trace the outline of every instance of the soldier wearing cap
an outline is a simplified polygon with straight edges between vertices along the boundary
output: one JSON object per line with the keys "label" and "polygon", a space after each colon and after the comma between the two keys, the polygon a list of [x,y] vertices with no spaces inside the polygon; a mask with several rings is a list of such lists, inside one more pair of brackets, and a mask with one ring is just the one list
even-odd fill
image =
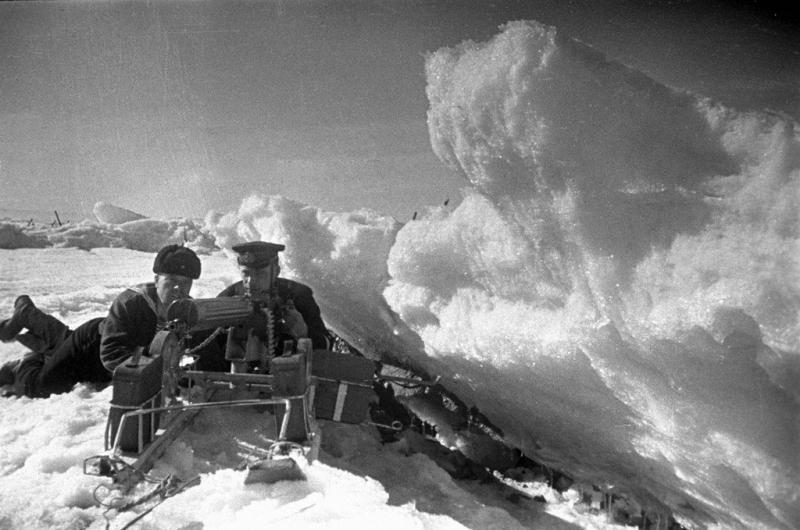
{"label": "soldier wearing cap", "polygon": [[126,290],[118,296],[112,304],[103,325],[100,353],[100,358],[107,371],[113,372],[116,367],[130,358],[139,350],[145,353],[156,333],[166,325],[166,312],[171,303],[180,298],[188,298],[194,280],[199,278],[201,271],[201,263],[196,254],[189,248],[173,244],[162,248],[158,253],[153,264],[154,282],[141,284]]}
{"label": "soldier wearing cap", "polygon": [[306,337],[311,338],[314,349],[327,349],[329,345],[328,334],[322,319],[320,310],[314,298],[311,288],[298,282],[279,277],[280,270],[278,253],[286,249],[284,245],[259,241],[254,241],[233,246],[232,250],[237,253],[237,262],[240,269],[242,280],[226,288],[219,296],[249,296],[255,300],[269,301],[272,307],[277,308],[279,327],[275,330],[280,340],[295,340]]}
{"label": "soldier wearing cap", "polygon": [[46,397],[51,394],[69,391],[77,382],[110,383],[114,368],[126,360],[138,349],[145,350],[157,332],[165,323],[166,308],[177,298],[188,297],[193,281],[200,276],[201,266],[199,258],[192,250],[178,245],[167,245],[158,252],[153,265],[154,281],[127,289],[114,300],[106,317],[93,319],[72,330],[55,318],[40,311],[28,296],[22,295],[15,302],[15,310],[11,318],[0,322],[0,339],[5,341],[16,340],[33,350],[22,359],[8,363],[0,369],[0,385],[14,394],[32,397]]}

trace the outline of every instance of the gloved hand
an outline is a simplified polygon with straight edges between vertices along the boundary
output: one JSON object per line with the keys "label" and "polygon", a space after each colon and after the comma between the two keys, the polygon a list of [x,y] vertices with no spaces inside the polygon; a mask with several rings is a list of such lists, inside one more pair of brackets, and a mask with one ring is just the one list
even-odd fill
{"label": "gloved hand", "polygon": [[283,317],[285,330],[296,339],[308,337],[308,328],[301,314],[296,309],[292,301],[290,299],[283,307]]}

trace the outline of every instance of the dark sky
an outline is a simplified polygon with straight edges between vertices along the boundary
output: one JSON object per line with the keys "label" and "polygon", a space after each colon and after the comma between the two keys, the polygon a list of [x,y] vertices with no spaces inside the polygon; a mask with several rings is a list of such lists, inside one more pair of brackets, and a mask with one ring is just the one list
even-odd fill
{"label": "dark sky", "polygon": [[251,2],[194,0],[139,2],[3,2],[0,11],[0,207],[90,211],[95,201],[104,200],[153,216],[201,216],[210,208],[229,211],[251,192],[280,194],[330,210],[353,210],[363,205],[407,220],[415,210],[455,198],[463,182],[432,155],[427,135],[424,54],[468,39],[483,41],[497,33],[500,23],[531,18],[546,23],[667,84],[705,94],[740,110],[768,108],[800,117],[800,45],[796,21],[770,2],[573,0],[467,1],[267,1]]}

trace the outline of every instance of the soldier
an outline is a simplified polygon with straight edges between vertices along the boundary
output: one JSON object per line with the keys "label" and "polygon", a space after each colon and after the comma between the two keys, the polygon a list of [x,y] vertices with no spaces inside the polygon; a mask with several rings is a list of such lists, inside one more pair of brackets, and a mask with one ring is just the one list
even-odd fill
{"label": "soldier", "polygon": [[99,342],[99,327],[103,319],[95,318],[72,330],[58,319],[41,311],[26,294],[15,299],[13,315],[0,323],[0,340],[7,342],[15,340],[31,350],[20,359],[6,363],[0,369],[0,383],[8,395],[25,395],[29,397],[45,397],[51,394],[69,391],[77,381],[102,384],[108,383],[112,377],[101,364],[98,356]]}
{"label": "soldier", "polygon": [[112,304],[102,326],[102,336],[99,355],[103,365],[109,373],[139,351],[145,354],[156,333],[166,325],[167,308],[176,300],[188,297],[194,280],[199,278],[201,271],[201,263],[195,252],[188,248],[178,245],[168,245],[160,250],[154,261],[153,271],[155,275],[154,282],[141,284],[126,290],[118,296]]}
{"label": "soldier", "polygon": [[[276,322],[275,334],[278,341],[295,340],[306,337],[311,339],[314,349],[328,349],[330,343],[328,333],[322,319],[320,310],[314,298],[311,288],[298,282],[279,277],[280,271],[278,252],[285,250],[285,245],[257,241],[232,246],[232,250],[238,254],[237,259],[242,279],[222,291],[218,296],[248,296],[255,300],[264,302],[266,307],[273,311]],[[282,346],[279,342],[276,354],[282,354]]]}
{"label": "soldier", "polygon": [[114,368],[139,351],[146,354],[146,349],[166,320],[166,308],[177,298],[188,297],[193,281],[200,276],[200,260],[192,250],[178,245],[168,245],[159,251],[153,264],[154,282],[140,285],[126,290],[115,299],[106,317],[93,319],[72,330],[55,318],[39,310],[26,294],[15,300],[13,317],[0,322],[0,340],[9,341],[16,340],[32,350],[21,359],[7,363],[0,368],[0,385],[12,394],[34,397],[47,397],[52,394],[67,392],[78,382],[105,384],[110,382]]}

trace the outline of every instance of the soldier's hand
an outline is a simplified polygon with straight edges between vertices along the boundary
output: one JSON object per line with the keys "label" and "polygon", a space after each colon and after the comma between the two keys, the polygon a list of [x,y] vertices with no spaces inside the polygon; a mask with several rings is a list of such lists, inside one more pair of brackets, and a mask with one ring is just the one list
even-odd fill
{"label": "soldier's hand", "polygon": [[285,325],[288,332],[296,339],[303,338],[308,336],[308,328],[301,314],[296,309],[290,300],[284,307],[283,314]]}

